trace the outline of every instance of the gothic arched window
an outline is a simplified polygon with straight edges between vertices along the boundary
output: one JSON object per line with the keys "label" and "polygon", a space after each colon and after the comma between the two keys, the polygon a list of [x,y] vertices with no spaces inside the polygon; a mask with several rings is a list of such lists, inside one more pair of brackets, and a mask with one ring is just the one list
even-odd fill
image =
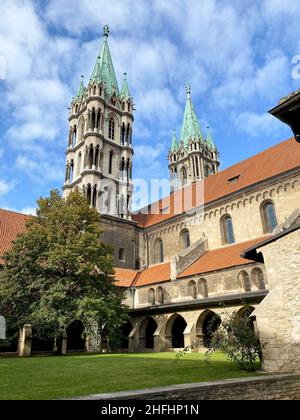
{"label": "gothic arched window", "polygon": [[261,214],[263,229],[264,233],[272,233],[277,226],[278,225],[275,208],[274,203],[271,201],[265,201],[261,206]]}
{"label": "gothic arched window", "polygon": [[207,280],[205,279],[200,279],[198,283],[199,293],[204,299],[208,298],[208,287]]}
{"label": "gothic arched window", "polygon": [[151,288],[148,293],[148,300],[149,304],[154,305],[155,305],[155,293],[154,289]]}
{"label": "gothic arched window", "polygon": [[161,287],[160,286],[157,290],[157,302],[160,304],[164,304],[164,289]]}
{"label": "gothic arched window", "polygon": [[119,261],[125,262],[125,249],[123,248],[122,247],[119,251]]}
{"label": "gothic arched window", "polygon": [[222,217],[220,223],[221,230],[222,242],[224,245],[227,244],[231,244],[235,243],[235,239],[233,227],[233,224],[231,216],[227,215],[226,215]]}
{"label": "gothic arched window", "polygon": [[197,299],[197,289],[196,282],[194,281],[190,281],[188,284],[188,296],[192,298],[193,299]]}
{"label": "gothic arched window", "polygon": [[242,288],[245,292],[251,292],[251,281],[249,275],[246,271],[241,271],[239,274],[239,281]]}
{"label": "gothic arched window", "polygon": [[265,290],[266,288],[264,275],[263,271],[259,268],[255,268],[252,272],[252,282],[257,289],[260,290]]}
{"label": "gothic arched window", "polygon": [[163,241],[160,239],[156,239],[155,243],[154,244],[154,256],[153,260],[154,264],[164,263],[164,256]]}
{"label": "gothic arched window", "polygon": [[181,243],[181,247],[182,249],[186,249],[190,247],[191,243],[190,238],[190,234],[188,229],[184,229],[181,233],[180,235]]}
{"label": "gothic arched window", "polygon": [[114,152],[112,151],[110,151],[109,158],[109,174],[112,174],[113,170],[114,156]]}
{"label": "gothic arched window", "polygon": [[109,136],[108,134],[109,139],[114,140],[115,138],[115,123],[113,118],[110,118],[109,121]]}
{"label": "gothic arched window", "polygon": [[181,169],[181,180],[182,186],[185,186],[187,183],[187,171],[185,167]]}

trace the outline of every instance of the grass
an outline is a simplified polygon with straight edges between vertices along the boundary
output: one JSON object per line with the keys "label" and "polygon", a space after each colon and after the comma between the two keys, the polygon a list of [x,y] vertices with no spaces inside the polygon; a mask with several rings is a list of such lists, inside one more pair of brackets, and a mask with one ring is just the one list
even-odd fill
{"label": "grass", "polygon": [[39,357],[27,359],[9,358],[0,358],[0,400],[43,400],[86,395],[91,394],[133,390],[179,384],[201,382],[232,378],[251,376],[251,374],[239,370],[238,366],[228,361],[224,355],[215,353],[208,365],[203,354],[188,354],[178,361],[175,353],[161,353],[159,354],[131,354],[81,355],[62,357]]}

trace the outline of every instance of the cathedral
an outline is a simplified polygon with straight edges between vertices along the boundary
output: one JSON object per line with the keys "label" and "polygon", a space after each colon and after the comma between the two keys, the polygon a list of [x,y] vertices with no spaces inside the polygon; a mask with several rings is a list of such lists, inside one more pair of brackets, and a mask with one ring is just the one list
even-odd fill
{"label": "cathedral", "polygon": [[[198,340],[203,350],[210,346],[210,328],[217,329],[221,322],[224,310],[249,316],[249,305],[253,312],[269,293],[268,275],[262,256],[251,260],[246,252],[300,221],[300,148],[294,138],[286,140],[252,157],[220,172],[220,156],[209,126],[203,131],[193,105],[191,87],[186,85],[186,101],[181,132],[170,137],[169,159],[170,195],[136,212],[132,212],[133,183],[132,170],[134,151],[134,102],[131,96],[126,74],[119,88],[109,47],[109,29],[106,25],[103,34],[103,43],[87,86],[82,78],[78,91],[71,104],[69,119],[69,135],[66,157],[66,175],[63,190],[65,198],[72,190],[79,189],[91,205],[99,211],[99,219],[104,231],[102,240],[114,248],[116,284],[125,291],[126,303],[130,308],[131,319],[122,331],[122,351],[137,352],[158,352],[184,348]],[[0,211],[1,219],[5,218],[8,227],[6,237],[0,237],[0,252],[7,248],[16,233],[24,229],[23,216]],[[285,118],[280,106],[270,112],[285,123],[289,123],[290,114]],[[294,121],[300,121],[298,106]],[[299,101],[299,92],[293,96]]]}

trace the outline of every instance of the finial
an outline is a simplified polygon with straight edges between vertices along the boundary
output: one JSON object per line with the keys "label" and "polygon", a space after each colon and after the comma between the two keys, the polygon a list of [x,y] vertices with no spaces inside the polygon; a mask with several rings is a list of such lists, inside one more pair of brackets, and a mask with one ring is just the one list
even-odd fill
{"label": "finial", "polygon": [[84,80],[84,75],[81,75],[82,83]]}
{"label": "finial", "polygon": [[124,79],[128,78],[127,77],[127,73],[126,72],[122,75],[124,75]]}
{"label": "finial", "polygon": [[186,89],[187,97],[190,98],[191,94],[191,87],[189,83],[188,83],[186,87]]}
{"label": "finial", "polygon": [[105,25],[103,29],[103,36],[107,38],[108,38],[110,31],[109,26],[107,25]]}

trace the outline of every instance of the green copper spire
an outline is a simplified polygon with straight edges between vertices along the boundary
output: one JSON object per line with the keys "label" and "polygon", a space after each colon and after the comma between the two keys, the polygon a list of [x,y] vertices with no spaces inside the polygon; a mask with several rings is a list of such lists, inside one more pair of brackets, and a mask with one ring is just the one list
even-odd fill
{"label": "green copper spire", "polygon": [[84,80],[84,76],[82,75],[81,77],[81,81],[79,89],[76,96],[76,99],[81,100],[83,98],[85,91],[84,81],[82,80]]}
{"label": "green copper spire", "polygon": [[174,128],[173,137],[172,135],[171,151],[173,152],[178,150],[178,143],[177,138],[176,131]]}
{"label": "green copper spire", "polygon": [[102,48],[96,62],[91,78],[92,83],[96,81],[99,83],[102,82],[105,84],[106,90],[106,99],[110,98],[114,90],[116,93],[116,95],[119,95],[118,85],[111,56],[108,43],[109,27],[106,25],[103,30],[103,34],[104,40]]}
{"label": "green copper spire", "polygon": [[191,89],[189,84],[186,88],[187,95],[187,99],[184,117],[183,125],[181,135],[181,142],[187,147],[191,138],[204,139],[202,131],[199,122],[195,113],[191,99]]}
{"label": "green copper spire", "polygon": [[210,127],[207,127],[207,132],[206,141],[208,145],[208,147],[212,150],[216,150],[216,147],[214,143],[212,133]]}
{"label": "green copper spire", "polygon": [[127,100],[130,99],[130,94],[127,79],[127,75],[128,74],[124,73],[124,78],[121,93],[121,99]]}

